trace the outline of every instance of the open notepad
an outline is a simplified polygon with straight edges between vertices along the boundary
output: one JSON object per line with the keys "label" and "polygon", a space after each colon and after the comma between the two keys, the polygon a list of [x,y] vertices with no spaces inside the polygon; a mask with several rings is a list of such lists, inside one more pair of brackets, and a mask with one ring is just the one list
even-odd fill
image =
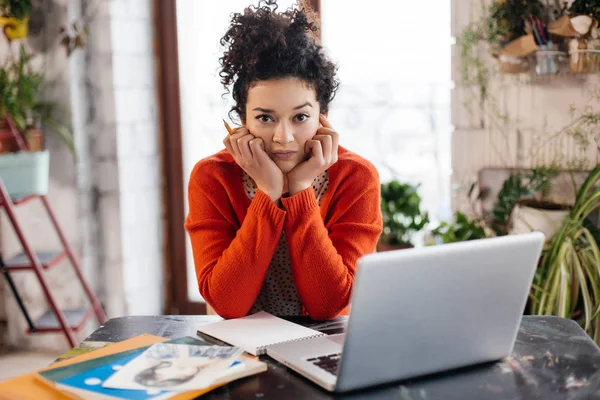
{"label": "open notepad", "polygon": [[267,347],[276,344],[297,341],[326,335],[318,331],[284,320],[266,312],[262,311],[245,317],[221,321],[202,325],[198,328],[198,332],[209,335],[222,341],[241,348],[247,352],[254,355],[260,355],[265,354]]}

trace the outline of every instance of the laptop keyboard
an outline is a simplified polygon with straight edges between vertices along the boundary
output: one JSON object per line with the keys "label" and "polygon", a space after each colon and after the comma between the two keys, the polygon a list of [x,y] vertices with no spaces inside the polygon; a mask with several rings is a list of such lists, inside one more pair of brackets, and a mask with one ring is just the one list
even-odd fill
{"label": "laptop keyboard", "polygon": [[337,375],[338,366],[341,355],[341,353],[336,353],[323,356],[308,358],[307,361],[324,370],[334,375]]}

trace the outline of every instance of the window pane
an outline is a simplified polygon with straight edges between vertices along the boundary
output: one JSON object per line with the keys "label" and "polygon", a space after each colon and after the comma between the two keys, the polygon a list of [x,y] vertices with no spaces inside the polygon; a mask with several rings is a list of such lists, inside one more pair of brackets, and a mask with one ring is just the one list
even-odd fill
{"label": "window pane", "polygon": [[420,191],[425,208],[432,213],[433,218],[446,218],[450,212],[450,48],[450,0],[413,1],[403,0],[370,0],[365,7],[366,2],[357,0],[321,0],[322,43],[339,67],[340,89],[330,109],[330,120],[340,134],[342,145],[364,156],[374,163],[380,172],[382,182],[395,178],[422,184]]}

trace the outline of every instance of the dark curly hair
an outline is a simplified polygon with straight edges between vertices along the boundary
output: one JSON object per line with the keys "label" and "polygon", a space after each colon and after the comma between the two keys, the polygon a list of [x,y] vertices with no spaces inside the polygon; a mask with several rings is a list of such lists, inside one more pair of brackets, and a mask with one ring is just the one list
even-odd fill
{"label": "dark curly hair", "polygon": [[233,84],[232,94],[235,104],[229,113],[235,112],[245,122],[246,117],[245,113],[248,91],[257,81],[293,77],[299,78],[315,89],[321,112],[326,113],[339,85],[336,75],[337,66],[328,59],[317,39],[319,23],[315,13],[302,0],[299,9],[290,9],[283,12],[277,12],[276,0],[261,0],[256,7],[252,6],[245,9],[243,14],[238,13],[232,14],[230,27],[219,42],[227,49],[219,60],[222,67],[220,72],[221,82],[229,94],[229,86]]}

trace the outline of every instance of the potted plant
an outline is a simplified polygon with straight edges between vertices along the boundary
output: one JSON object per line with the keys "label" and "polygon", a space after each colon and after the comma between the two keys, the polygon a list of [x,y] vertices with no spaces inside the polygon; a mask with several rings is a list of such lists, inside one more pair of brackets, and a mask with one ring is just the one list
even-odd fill
{"label": "potted plant", "polygon": [[[19,132],[23,134],[27,144],[32,151],[39,151],[42,147],[42,133],[39,122],[40,94],[42,90],[43,74],[34,71],[30,64],[32,55],[27,54],[21,45],[18,58],[9,60],[1,71],[3,80],[3,105],[4,111],[1,116],[9,115]],[[18,147],[6,119],[2,118],[0,122],[0,153],[17,151]]]}
{"label": "potted plant", "polygon": [[458,210],[455,221],[451,223],[447,222],[443,222],[436,228],[432,232],[433,236],[439,238],[444,243],[451,243],[478,239],[482,239],[487,237],[486,231],[480,222],[475,219],[469,219],[466,215],[459,211]]}
{"label": "potted plant", "polygon": [[575,187],[576,200],[568,215],[555,235],[549,241],[543,253],[538,270],[535,276],[530,298],[531,312],[538,315],[555,315],[560,317],[576,319],[596,343],[600,344],[600,250],[596,233],[587,221],[589,215],[600,207],[600,189],[594,189],[594,185],[600,178],[600,163],[591,171],[579,190]]}
{"label": "potted plant", "polygon": [[[55,111],[53,103],[42,100],[44,78],[43,74],[36,72],[31,66],[31,56],[21,47],[18,58],[9,60],[0,70],[0,175],[10,195],[16,197],[32,194],[43,194],[47,193],[48,181],[49,158],[48,151],[43,149],[42,127],[50,128],[61,136],[69,148],[73,150],[72,136],[69,129],[54,117]],[[20,149],[19,141],[25,144],[26,149]]]}
{"label": "potted plant", "polygon": [[413,247],[413,235],[423,229],[429,221],[428,212],[422,212],[420,207],[421,203],[421,198],[418,193],[418,185],[413,185],[406,183],[402,183],[397,180],[393,180],[387,183],[381,184],[381,208],[383,219],[383,231],[377,246],[377,251],[383,251]]}
{"label": "potted plant", "polygon": [[527,170],[521,170],[513,173],[505,180],[499,193],[490,218],[490,225],[497,235],[515,234],[533,231],[542,231],[548,238],[552,237],[568,213],[569,205],[553,202],[548,199],[551,187],[551,180],[558,174],[558,169],[553,166],[542,166]]}
{"label": "potted plant", "polygon": [[28,27],[29,17],[33,8],[30,0],[0,0],[0,24],[7,39],[10,41],[27,37],[28,33]]}

